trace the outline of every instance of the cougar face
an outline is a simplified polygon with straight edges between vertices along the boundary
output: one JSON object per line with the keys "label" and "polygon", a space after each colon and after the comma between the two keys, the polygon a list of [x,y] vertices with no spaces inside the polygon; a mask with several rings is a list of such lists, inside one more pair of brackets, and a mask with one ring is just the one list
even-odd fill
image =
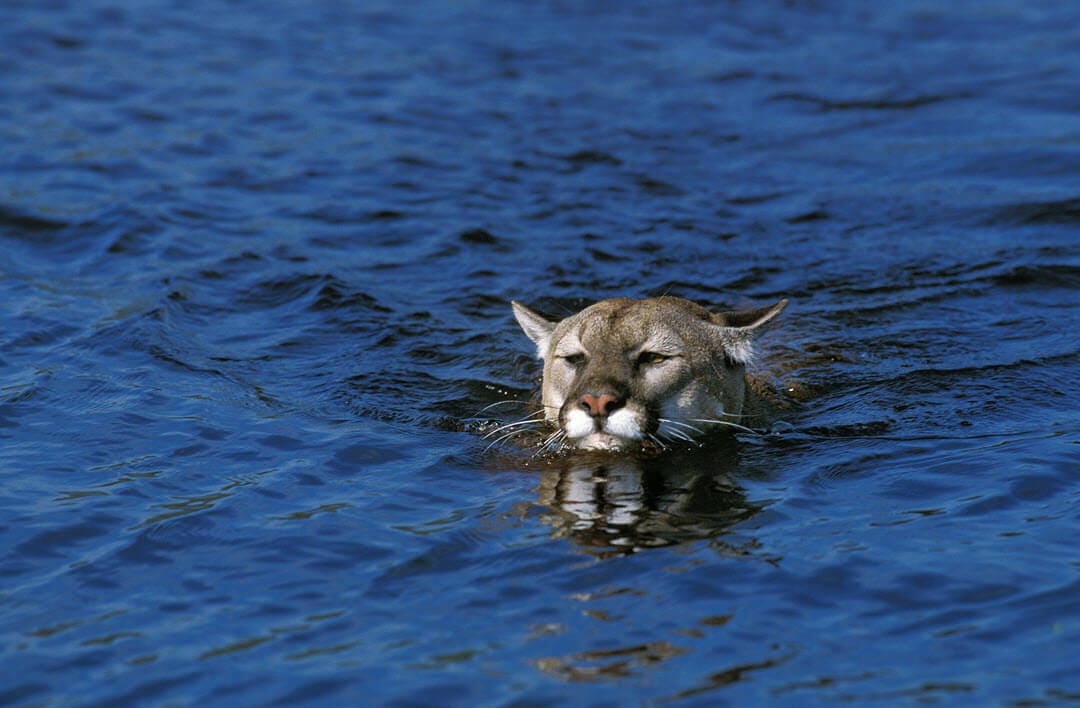
{"label": "cougar face", "polygon": [[719,425],[739,425],[746,397],[744,370],[752,355],[752,339],[757,331],[781,312],[787,303],[785,299],[770,307],[743,312],[711,313],[698,305],[675,296],[641,300],[615,299],[601,301],[559,322],[551,321],[516,302],[511,303],[518,323],[533,342],[544,364],[542,394],[545,417],[564,434],[567,442],[580,449],[621,450],[640,445],[643,441],[692,440]]}

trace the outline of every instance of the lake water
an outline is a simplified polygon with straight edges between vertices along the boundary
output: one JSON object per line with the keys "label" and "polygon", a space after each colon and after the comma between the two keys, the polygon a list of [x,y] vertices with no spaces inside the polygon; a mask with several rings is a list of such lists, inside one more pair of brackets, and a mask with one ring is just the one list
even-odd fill
{"label": "lake water", "polygon": [[[732,705],[905,704],[1055,705],[1080,699],[1080,152],[1080,5],[1062,2],[582,2],[53,0],[0,7],[0,704]],[[679,294],[717,309],[792,302],[761,343],[760,374],[802,402],[762,434],[650,458],[539,457],[513,444],[489,446],[482,432],[523,414],[537,386],[540,366],[509,312],[510,298],[558,316],[603,297]]]}

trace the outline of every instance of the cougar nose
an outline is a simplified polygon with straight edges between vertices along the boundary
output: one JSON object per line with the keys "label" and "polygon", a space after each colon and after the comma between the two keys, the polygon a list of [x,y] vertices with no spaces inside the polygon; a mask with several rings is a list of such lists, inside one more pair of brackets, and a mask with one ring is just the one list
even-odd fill
{"label": "cougar nose", "polygon": [[608,416],[623,405],[623,401],[611,394],[605,393],[598,396],[586,394],[581,397],[580,402],[581,406],[588,412],[590,416],[595,418]]}

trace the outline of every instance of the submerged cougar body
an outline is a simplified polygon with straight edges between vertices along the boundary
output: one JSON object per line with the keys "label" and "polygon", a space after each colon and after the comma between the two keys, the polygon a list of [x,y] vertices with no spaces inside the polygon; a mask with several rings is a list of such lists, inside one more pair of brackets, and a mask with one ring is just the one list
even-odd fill
{"label": "submerged cougar body", "polygon": [[745,382],[745,368],[753,353],[752,340],[762,327],[785,309],[787,299],[768,307],[740,312],[712,313],[697,304],[680,298],[667,296],[641,300],[615,299],[601,301],[561,321],[551,321],[515,301],[512,305],[516,320],[536,346],[543,363],[542,401],[545,417],[574,448],[593,450],[624,450],[646,441],[692,440],[721,425],[741,427],[750,394]]}

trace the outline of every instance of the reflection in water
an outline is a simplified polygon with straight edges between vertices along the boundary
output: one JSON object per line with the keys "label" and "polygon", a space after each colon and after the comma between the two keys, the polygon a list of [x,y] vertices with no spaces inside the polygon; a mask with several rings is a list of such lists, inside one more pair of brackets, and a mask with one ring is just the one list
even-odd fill
{"label": "reflection in water", "polygon": [[567,537],[600,555],[625,554],[648,548],[719,537],[733,524],[750,518],[760,510],[749,503],[742,490],[729,474],[737,465],[736,441],[725,437],[717,442],[700,448],[637,456],[576,453],[570,456],[551,460],[542,472],[539,502],[551,511],[546,520],[554,529],[555,537]]}
{"label": "reflection in water", "polygon": [[[738,464],[736,441],[730,436],[722,435],[701,448],[617,456],[576,452],[566,456],[548,460],[541,474],[539,500],[545,509],[543,520],[553,528],[553,536],[569,538],[589,554],[602,559],[631,554],[641,550],[696,541],[708,541],[715,550],[725,555],[746,555],[757,548],[755,540],[727,533],[732,526],[753,516],[761,509],[751,504],[732,475]],[[691,652],[692,645],[653,637],[650,641],[606,645],[579,652],[544,657],[533,662],[541,671],[565,681],[586,682],[625,678]],[[647,596],[646,590],[623,587],[613,590],[572,596],[588,605],[608,597],[608,593]],[[583,610],[587,616],[607,621],[613,619],[606,611],[594,608]],[[705,625],[726,624],[729,616],[702,619]],[[700,629],[696,627],[686,637],[700,636]]]}

